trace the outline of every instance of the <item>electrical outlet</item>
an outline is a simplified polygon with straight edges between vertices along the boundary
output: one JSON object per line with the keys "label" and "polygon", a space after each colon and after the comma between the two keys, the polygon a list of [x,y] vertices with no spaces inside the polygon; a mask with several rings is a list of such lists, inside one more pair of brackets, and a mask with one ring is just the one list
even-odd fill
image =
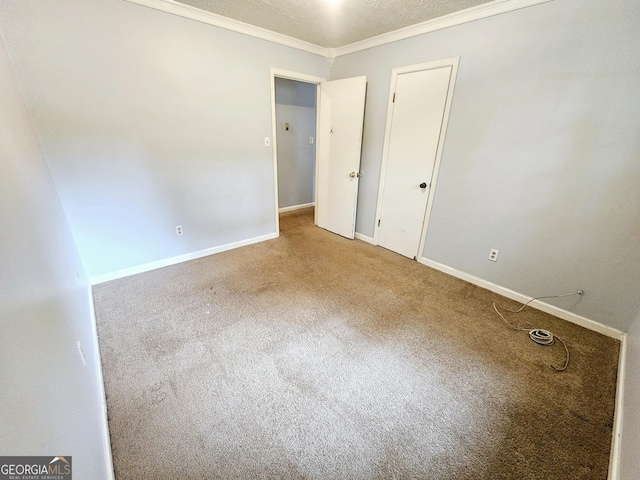
{"label": "electrical outlet", "polygon": [[264,146],[266,147],[270,147],[271,145],[270,138],[268,137],[264,137]]}
{"label": "electrical outlet", "polygon": [[488,260],[496,262],[498,257],[499,250],[497,249],[491,249],[490,252],[488,259]]}
{"label": "electrical outlet", "polygon": [[183,234],[183,229],[181,225],[177,225],[179,226],[176,226],[176,235],[178,236],[182,236]]}

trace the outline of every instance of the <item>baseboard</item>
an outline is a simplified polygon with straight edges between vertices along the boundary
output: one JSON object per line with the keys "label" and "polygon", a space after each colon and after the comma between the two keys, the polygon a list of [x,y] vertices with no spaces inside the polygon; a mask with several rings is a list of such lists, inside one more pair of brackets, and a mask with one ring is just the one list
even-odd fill
{"label": "baseboard", "polygon": [[624,392],[627,356],[627,343],[625,334],[621,341],[619,357],[615,407],[614,414],[614,418],[608,476],[608,480],[618,480],[620,475],[619,466],[620,468],[621,440],[624,411]]}
{"label": "baseboard", "polygon": [[112,455],[109,429],[105,387],[104,382],[99,344],[97,333],[97,323],[93,298],[93,293],[91,288],[89,288],[89,296],[90,314],[92,325],[92,341],[95,354],[96,375],[98,383],[98,389],[102,413],[102,429],[105,453],[105,459],[106,463],[105,467],[108,480],[115,480],[115,474]]}
{"label": "baseboard", "polygon": [[356,232],[355,234],[355,238],[364,242],[374,245],[376,245],[376,244],[373,238]]}
{"label": "baseboard", "polygon": [[280,213],[288,212],[297,210],[311,207],[316,206],[314,202],[310,203],[309,203],[291,206],[287,207],[279,208],[278,211]]}
{"label": "baseboard", "polygon": [[173,265],[187,261],[234,249],[272,239],[277,238],[279,233],[272,233],[260,236],[232,243],[206,249],[191,253],[152,262],[102,275],[91,277],[89,279],[91,285],[95,285],[109,281]]}
{"label": "baseboard", "polygon": [[[560,318],[576,324],[588,329],[618,340],[623,340],[625,333],[617,329],[541,301],[535,300],[529,305],[532,307]],[[418,261],[423,264],[476,285],[494,292],[521,303],[525,303],[531,300],[532,298],[475,276],[448,266],[422,256]]]}

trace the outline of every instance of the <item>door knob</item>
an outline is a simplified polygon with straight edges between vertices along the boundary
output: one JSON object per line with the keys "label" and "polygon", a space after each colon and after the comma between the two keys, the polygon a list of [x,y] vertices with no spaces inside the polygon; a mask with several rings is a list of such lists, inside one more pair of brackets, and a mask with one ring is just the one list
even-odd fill
{"label": "door knob", "polygon": [[352,178],[355,178],[357,175],[355,171],[353,172],[352,172],[348,175]]}
{"label": "door knob", "polygon": [[423,189],[427,188],[427,184],[424,182],[422,183],[418,186],[422,189]]}

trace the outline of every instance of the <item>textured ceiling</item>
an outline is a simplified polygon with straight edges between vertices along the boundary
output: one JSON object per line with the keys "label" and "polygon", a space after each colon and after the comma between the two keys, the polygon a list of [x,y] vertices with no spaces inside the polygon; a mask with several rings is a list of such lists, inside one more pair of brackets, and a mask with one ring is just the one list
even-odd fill
{"label": "textured ceiling", "polygon": [[488,3],[492,0],[174,0],[180,3],[196,7],[200,9],[309,42],[327,48],[336,48],[478,5]]}

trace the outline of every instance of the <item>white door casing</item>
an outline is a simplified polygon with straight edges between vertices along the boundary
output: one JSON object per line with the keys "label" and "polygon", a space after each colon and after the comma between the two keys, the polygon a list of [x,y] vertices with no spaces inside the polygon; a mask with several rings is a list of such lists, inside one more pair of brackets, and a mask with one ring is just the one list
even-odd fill
{"label": "white door casing", "polygon": [[374,239],[375,243],[410,258],[418,258],[424,245],[444,141],[458,63],[458,57],[431,63],[393,69],[383,157]]}
{"label": "white door casing", "polygon": [[353,240],[355,233],[355,223],[360,166],[366,87],[366,77],[363,76],[321,83],[320,88],[319,119],[317,131],[317,149],[316,224],[320,227]]}
{"label": "white door casing", "polygon": [[[325,78],[274,68],[270,68],[271,88],[272,129],[272,145],[273,167],[274,189],[274,197],[276,234],[279,235],[279,213],[278,190],[278,175],[277,166],[278,162],[277,153],[277,136],[275,82],[275,78],[278,77],[318,85],[327,81]],[[316,125],[319,125],[319,108],[316,108]],[[318,88],[317,100],[316,104],[319,105],[320,93]],[[318,155],[318,143],[316,140],[316,159]],[[315,199],[317,202],[317,194]]]}

